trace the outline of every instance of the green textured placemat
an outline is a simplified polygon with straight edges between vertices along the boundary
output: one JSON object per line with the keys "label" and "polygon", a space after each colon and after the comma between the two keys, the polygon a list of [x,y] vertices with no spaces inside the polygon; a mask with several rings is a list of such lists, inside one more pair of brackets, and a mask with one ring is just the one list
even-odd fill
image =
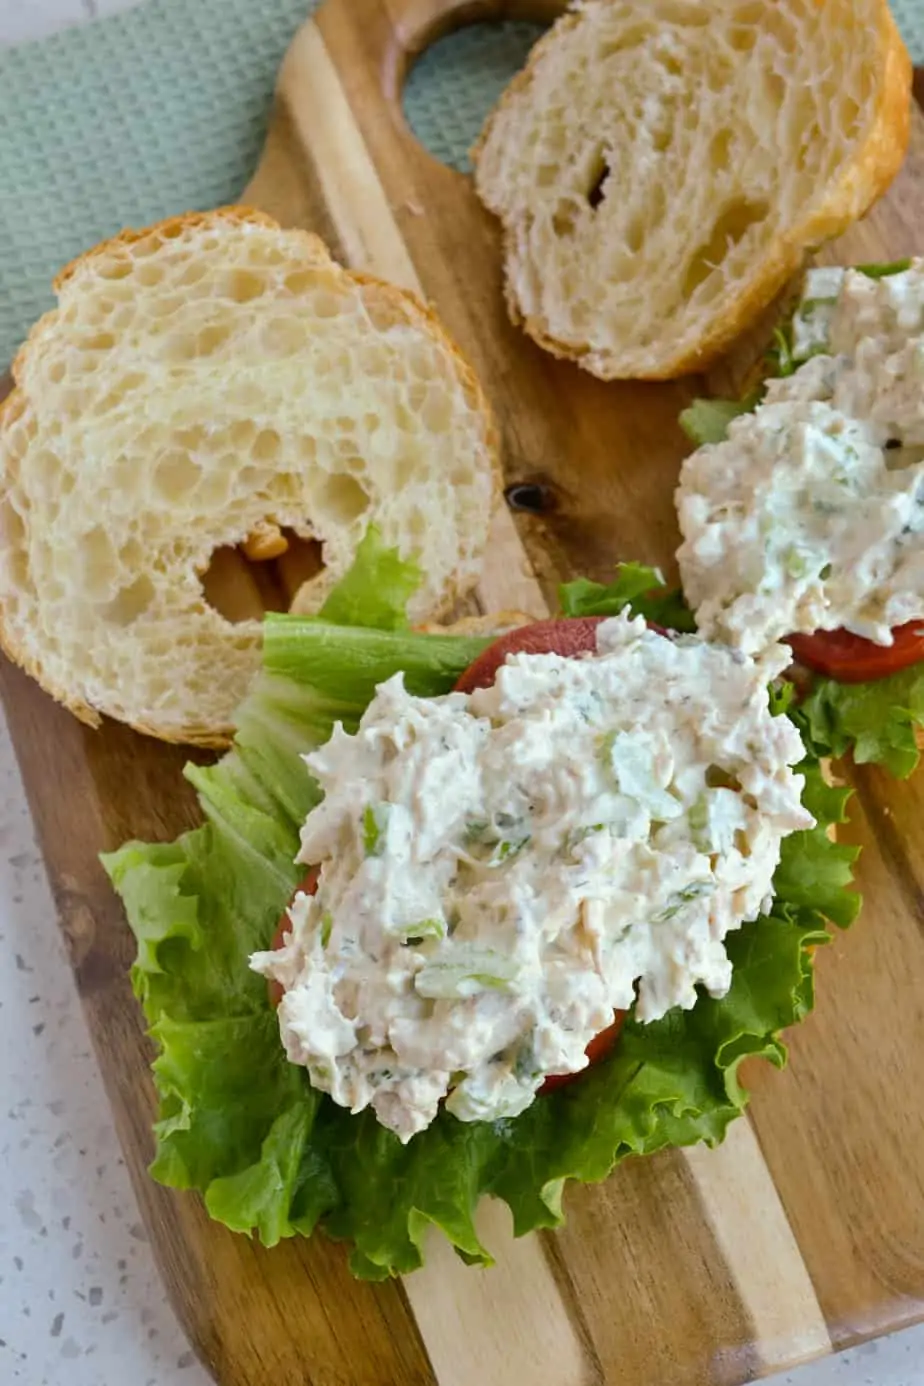
{"label": "green textured placemat", "polygon": [[920,65],[924,60],[924,0],[891,0],[891,8],[915,64]]}
{"label": "green textured placemat", "polygon": [[[57,269],[82,250],[127,225],[142,225],[173,213],[234,200],[248,181],[261,149],[276,73],[291,37],[318,0],[149,0],[137,9],[39,41],[0,51],[0,363],[10,358],[33,320],[53,302],[49,284]],[[538,30],[524,23],[469,28],[432,47],[412,72],[404,101],[415,132],[438,157],[461,168],[485,113],[522,62]],[[893,7],[916,61],[924,59],[924,0],[895,0]]]}

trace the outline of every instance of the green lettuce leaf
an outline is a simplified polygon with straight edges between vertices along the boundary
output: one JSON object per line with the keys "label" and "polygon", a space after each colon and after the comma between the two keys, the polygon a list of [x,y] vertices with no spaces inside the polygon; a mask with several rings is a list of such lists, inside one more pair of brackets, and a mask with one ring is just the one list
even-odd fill
{"label": "green lettuce leaf", "polygon": [[558,592],[561,614],[568,617],[614,615],[628,607],[634,615],[642,615],[647,620],[667,628],[684,632],[696,631],[693,616],[679,589],[668,589],[658,569],[634,562],[618,564],[614,583],[606,585],[582,579],[561,585]]}
{"label": "green lettuce leaf", "polygon": [[350,570],[331,592],[320,612],[321,618],[334,625],[359,625],[385,630],[407,629],[406,604],[420,586],[422,575],[417,562],[402,560],[397,551],[385,546],[376,528],[369,526],[357,550],[356,558]]}
{"label": "green lettuce leaf", "polygon": [[[773,911],[728,937],[734,980],[726,998],[701,996],[696,1006],[643,1026],[631,1014],[614,1053],[572,1085],[537,1101],[516,1120],[465,1124],[444,1113],[405,1147],[367,1111],[355,1117],[310,1087],[304,1070],[287,1063],[263,981],[247,969],[249,953],[267,947],[300,872],[294,864],[300,824],[318,793],[299,755],[328,737],[335,718],[354,726],[378,681],[401,669],[420,693],[444,693],[483,647],[485,640],[409,635],[396,614],[409,586],[409,574],[371,546],[361,555],[362,581],[352,571],[349,603],[330,605],[318,620],[277,617],[266,622],[264,671],[244,707],[234,748],[215,766],[186,771],[200,793],[205,822],[170,845],[129,844],[103,859],[139,943],[132,979],[159,1052],[153,1069],[160,1105],[152,1176],[168,1186],[201,1191],[211,1217],[270,1246],[285,1236],[323,1231],[352,1244],[351,1266],[358,1276],[376,1280],[420,1266],[425,1229],[437,1225],[467,1261],[490,1262],[473,1226],[475,1207],[486,1193],[508,1202],[517,1234],[560,1223],[562,1190],[567,1179],[602,1180],[619,1160],[673,1145],[719,1141],[747,1101],[738,1068],[748,1056],[786,1062],[780,1030],[804,1017],[812,1005],[812,950],[829,937],[823,915],[845,924],[857,907],[847,886],[850,853],[829,841],[824,828],[843,815],[843,793],[824,786],[814,760],[806,759],[807,793],[820,825],[787,841],[777,874]],[[572,585],[565,595],[578,611],[588,604],[667,602],[654,571],[625,564],[609,589]],[[330,614],[359,614],[364,582],[374,591],[376,628],[331,623]],[[391,597],[378,602],[388,583],[378,581],[382,561],[390,566]]]}
{"label": "green lettuce leaf", "polygon": [[908,270],[911,266],[910,257],[891,262],[862,264],[855,266],[857,271],[872,279],[878,279],[888,277]]}
{"label": "green lettuce leaf", "polygon": [[860,896],[849,889],[852,881],[852,867],[859,854],[859,848],[831,841],[826,834],[828,826],[846,821],[846,806],[851,793],[850,789],[828,785],[818,762],[809,757],[799,768],[806,781],[802,797],[805,805],[817,820],[814,828],[791,834],[782,843],[780,860],[774,879],[774,889],[778,899],[801,910],[813,912],[820,928],[825,918],[841,927],[846,927],[853,922],[860,908]]}
{"label": "green lettuce leaf", "polygon": [[817,757],[840,757],[850,752],[857,763],[879,763],[897,777],[908,777],[919,763],[920,754],[916,743],[915,728],[924,726],[924,664],[919,664],[877,681],[855,684],[840,683],[831,678],[817,677],[808,695],[792,712],[806,743]]}
{"label": "green lettuce leaf", "polygon": [[679,414],[679,423],[685,434],[697,447],[724,441],[730,424],[736,417],[753,411],[760,401],[762,391],[756,391],[739,400],[698,398]]}

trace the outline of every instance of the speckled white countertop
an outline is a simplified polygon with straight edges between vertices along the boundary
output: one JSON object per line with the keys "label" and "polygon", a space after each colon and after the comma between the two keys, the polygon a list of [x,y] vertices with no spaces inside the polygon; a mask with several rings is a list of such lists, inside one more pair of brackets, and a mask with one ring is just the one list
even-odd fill
{"label": "speckled white countertop", "polygon": [[28,1386],[207,1386],[208,1376],[195,1361],[164,1296],[121,1155],[56,921],[54,908],[6,727],[0,715],[0,1055],[0,1382]]}
{"label": "speckled white countertop", "polygon": [[[0,712],[0,1055],[0,1375],[0,1382],[28,1386],[208,1386],[209,1377],[197,1363],[165,1299],[126,1172],[56,922],[54,909],[4,719]],[[798,1386],[924,1386],[924,1326],[815,1363],[776,1380]],[[129,6],[132,0],[0,0],[0,43],[13,43]]]}

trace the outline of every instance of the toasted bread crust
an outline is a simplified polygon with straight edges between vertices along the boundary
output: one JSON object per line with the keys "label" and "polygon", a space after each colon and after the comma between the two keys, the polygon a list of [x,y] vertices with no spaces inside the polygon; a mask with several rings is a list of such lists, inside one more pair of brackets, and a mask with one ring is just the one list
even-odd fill
{"label": "toasted bread crust", "polygon": [[[86,267],[95,261],[124,249],[129,260],[128,248],[154,234],[166,240],[173,239],[186,229],[220,227],[230,224],[250,224],[273,228],[278,225],[272,218],[256,209],[240,205],[231,204],[210,211],[184,213],[141,228],[126,228],[112,237],[97,244],[70,261],[58,272],[51,284],[56,295]],[[58,313],[57,306],[38,319],[14,358],[10,369],[14,382],[18,384],[26,358],[27,349],[41,326]],[[322,241],[312,233],[304,232],[307,250],[309,242],[314,242],[326,259],[330,258]],[[0,411],[0,425],[4,416]]]}
{"label": "toasted bread crust", "polygon": [[188,212],[142,228],[126,228],[112,237],[99,243],[66,264],[55,277],[52,286],[56,293],[82,268],[96,259],[112,254],[122,247],[129,248],[153,234],[164,240],[173,239],[184,230],[196,228],[200,229],[232,223],[261,225],[272,229],[278,224],[267,215],[256,209],[236,204],[230,204],[219,208],[203,212]]}

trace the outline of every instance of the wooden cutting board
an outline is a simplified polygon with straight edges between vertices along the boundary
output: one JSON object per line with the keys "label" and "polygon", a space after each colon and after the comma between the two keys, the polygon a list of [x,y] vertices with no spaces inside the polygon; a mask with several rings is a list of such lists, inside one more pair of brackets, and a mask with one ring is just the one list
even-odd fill
{"label": "wooden cutting board", "polygon": [[[270,1253],[209,1223],[197,1198],[163,1191],[146,1177],[153,1103],[147,1043],[126,976],[133,941],[96,858],[128,837],[168,839],[196,820],[195,803],[180,773],[185,754],[108,723],[99,734],[86,730],[7,664],[1,687],[80,991],[151,1241],[177,1311],[199,1353],[224,1386],[394,1386],[437,1382],[444,1386],[736,1383],[924,1317],[924,771],[902,785],[871,769],[849,773],[857,790],[848,836],[864,846],[860,876],[867,903],[858,925],[818,957],[818,1011],[793,1034],[787,1072],[751,1065],[751,1116],[734,1125],[724,1146],[627,1162],[603,1185],[569,1190],[566,1229],[513,1242],[503,1207],[485,1204],[482,1232],[498,1258],[492,1271],[468,1270],[435,1237],[427,1267],[403,1282],[374,1287],[350,1279],[343,1250],[319,1238],[285,1244]],[[508,325],[502,305],[497,228],[476,202],[468,180],[433,161],[407,129],[399,106],[402,82],[412,58],[439,34],[468,19],[540,15],[544,6],[494,0],[330,0],[296,37],[283,68],[266,153],[245,197],[285,222],[318,230],[341,259],[424,292],[474,361],[499,413],[507,481],[537,483],[543,514],[500,517],[478,597],[483,605],[543,609],[558,580],[580,574],[603,579],[620,558],[659,563],[671,574],[677,538],[671,494],[686,445],[674,421],[696,383],[604,385],[540,352]],[[924,221],[924,121],[916,110],[911,153],[898,183],[871,215],[825,255],[838,262],[884,260],[923,248],[913,233]]]}

